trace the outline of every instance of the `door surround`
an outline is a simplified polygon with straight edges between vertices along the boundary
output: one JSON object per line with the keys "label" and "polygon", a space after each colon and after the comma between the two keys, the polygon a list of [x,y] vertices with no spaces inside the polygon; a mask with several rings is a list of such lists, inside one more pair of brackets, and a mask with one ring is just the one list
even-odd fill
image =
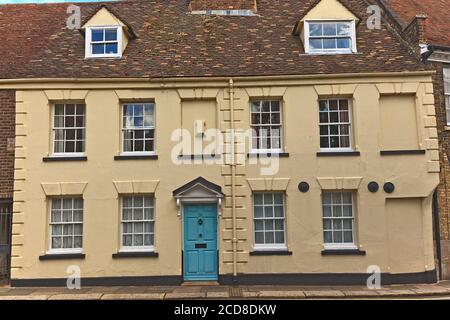
{"label": "door surround", "polygon": [[[199,177],[173,191],[173,195],[176,201],[177,207],[177,214],[181,221],[181,243],[182,253],[181,251],[182,276],[184,277],[185,262],[184,259],[185,237],[184,232],[185,225],[184,212],[184,206],[190,204],[216,204],[216,219],[217,225],[216,232],[217,260],[219,259],[220,241],[220,227],[219,229],[220,221],[222,200],[224,196],[221,187],[201,177]],[[217,266],[217,276],[219,273],[219,266]]]}

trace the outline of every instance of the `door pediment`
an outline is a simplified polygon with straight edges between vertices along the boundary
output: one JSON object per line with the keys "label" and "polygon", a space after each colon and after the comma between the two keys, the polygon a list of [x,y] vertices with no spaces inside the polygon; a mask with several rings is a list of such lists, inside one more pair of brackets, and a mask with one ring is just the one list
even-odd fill
{"label": "door pediment", "polygon": [[203,178],[204,177],[200,177],[195,179],[188,183],[173,191],[173,196],[177,199],[221,199],[224,195],[220,186],[213,183]]}

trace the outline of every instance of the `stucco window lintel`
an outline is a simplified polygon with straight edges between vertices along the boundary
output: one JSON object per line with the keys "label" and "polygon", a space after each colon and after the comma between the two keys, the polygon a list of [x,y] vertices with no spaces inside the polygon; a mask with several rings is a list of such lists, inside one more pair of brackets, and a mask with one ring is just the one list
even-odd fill
{"label": "stucco window lintel", "polygon": [[87,185],[87,182],[74,182],[76,183],[68,182],[61,182],[57,183],[41,183],[41,186],[46,196],[56,196],[77,195],[82,195]]}
{"label": "stucco window lintel", "polygon": [[361,183],[362,179],[362,177],[318,177],[317,180],[322,190],[357,190],[359,187]]}
{"label": "stucco window lintel", "polygon": [[247,179],[247,181],[252,191],[256,192],[259,191],[286,191],[290,181],[290,178],[256,178],[254,179]]}
{"label": "stucco window lintel", "polygon": [[160,180],[150,180],[146,181],[112,181],[119,195],[120,194],[154,194],[159,184]]}

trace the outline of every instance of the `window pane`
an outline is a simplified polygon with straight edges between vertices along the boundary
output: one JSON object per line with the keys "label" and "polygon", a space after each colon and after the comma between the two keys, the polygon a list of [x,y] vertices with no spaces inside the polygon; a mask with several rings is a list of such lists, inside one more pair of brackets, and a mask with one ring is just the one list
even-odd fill
{"label": "window pane", "polygon": [[323,226],[324,230],[331,230],[332,228],[332,224],[330,219],[324,219],[323,222]]}
{"label": "window pane", "polygon": [[272,232],[266,232],[265,235],[265,243],[267,244],[271,244],[275,243],[274,233]]}
{"label": "window pane", "polygon": [[332,23],[333,24],[329,23],[331,24],[324,24],[323,27],[323,35],[328,36],[335,36],[337,33],[336,24]]}
{"label": "window pane", "polygon": [[54,121],[54,127],[57,128],[64,127],[64,116],[56,116],[55,114]]}
{"label": "window pane", "polygon": [[73,248],[73,237],[71,236],[69,237],[63,237],[63,248]]}
{"label": "window pane", "polygon": [[115,29],[106,29],[105,32],[105,41],[113,41],[117,40],[117,30]]}
{"label": "window pane", "polygon": [[143,246],[143,236],[142,234],[138,234],[134,236],[134,244],[132,245],[137,246]]}
{"label": "window pane", "polygon": [[336,243],[342,243],[343,241],[343,237],[342,232],[333,232],[333,242]]}
{"label": "window pane", "polygon": [[74,237],[74,248],[82,248],[82,238],[81,236],[78,236]]}
{"label": "window pane", "polygon": [[271,206],[265,206],[264,209],[264,217],[273,217],[274,215],[274,208]]}
{"label": "window pane", "polygon": [[275,205],[274,210],[275,217],[283,217],[284,215],[283,210],[283,206],[276,206]]}
{"label": "window pane", "polygon": [[333,241],[332,236],[332,232],[330,231],[325,231],[324,234],[324,242],[327,243],[332,243]]}
{"label": "window pane", "polygon": [[340,49],[349,49],[350,47],[350,39],[348,38],[341,38],[337,39],[337,48]]}
{"label": "window pane", "polygon": [[344,231],[344,242],[347,243],[353,243],[353,235],[351,231]]}
{"label": "window pane", "polygon": [[124,235],[123,238],[123,246],[132,246],[132,236],[130,235]]}
{"label": "window pane", "polygon": [[93,44],[92,47],[92,54],[104,54],[105,49],[105,45],[103,44]]}
{"label": "window pane", "polygon": [[62,225],[53,225],[52,228],[52,235],[55,236],[62,235]]}
{"label": "window pane", "polygon": [[117,54],[118,52],[118,44],[116,43],[109,43],[105,45],[105,53],[108,54]]}
{"label": "window pane", "polygon": [[103,41],[104,39],[104,34],[103,29],[92,29],[92,41]]}
{"label": "window pane", "polygon": [[325,205],[323,207],[323,216],[326,217],[331,217],[331,206]]}
{"label": "window pane", "polygon": [[275,243],[279,244],[283,244],[285,242],[284,239],[284,232],[275,232]]}
{"label": "window pane", "polygon": [[264,222],[264,227],[266,231],[271,231],[275,230],[274,227],[274,220],[270,220],[266,219]]}
{"label": "window pane", "polygon": [[256,232],[255,235],[255,243],[258,244],[264,244],[264,233],[262,232]]}
{"label": "window pane", "polygon": [[62,246],[62,238],[60,237],[53,237],[52,240],[51,248],[54,249],[60,249]]}
{"label": "window pane", "polygon": [[266,205],[270,204],[269,205],[273,204],[273,194],[269,193],[265,193],[264,196],[264,204]]}
{"label": "window pane", "polygon": [[337,26],[337,34],[340,35],[351,35],[351,24],[349,23],[338,23]]}
{"label": "window pane", "polygon": [[310,36],[321,36],[322,34],[322,24],[314,23],[310,23],[309,26],[309,32]]}
{"label": "window pane", "polygon": [[261,102],[259,101],[255,102],[252,102],[252,112],[257,113],[259,113],[261,110]]}
{"label": "window pane", "polygon": [[255,206],[254,208],[254,212],[255,218],[258,218],[263,217],[263,207],[261,206]]}
{"label": "window pane", "polygon": [[309,43],[310,49],[322,49],[322,40],[320,39],[310,39]]}
{"label": "window pane", "polygon": [[264,229],[264,224],[262,220],[255,220],[255,231],[263,231]]}

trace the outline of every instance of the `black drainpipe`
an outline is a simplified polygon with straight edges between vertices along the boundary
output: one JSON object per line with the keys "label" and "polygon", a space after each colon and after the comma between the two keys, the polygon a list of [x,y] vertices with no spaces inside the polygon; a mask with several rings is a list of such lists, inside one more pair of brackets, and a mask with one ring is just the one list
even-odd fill
{"label": "black drainpipe", "polygon": [[438,199],[438,194],[437,189],[436,189],[433,195],[432,211],[434,223],[434,236],[436,243],[436,247],[438,263],[439,276],[439,280],[442,279],[442,262],[441,247],[440,226],[439,208]]}

